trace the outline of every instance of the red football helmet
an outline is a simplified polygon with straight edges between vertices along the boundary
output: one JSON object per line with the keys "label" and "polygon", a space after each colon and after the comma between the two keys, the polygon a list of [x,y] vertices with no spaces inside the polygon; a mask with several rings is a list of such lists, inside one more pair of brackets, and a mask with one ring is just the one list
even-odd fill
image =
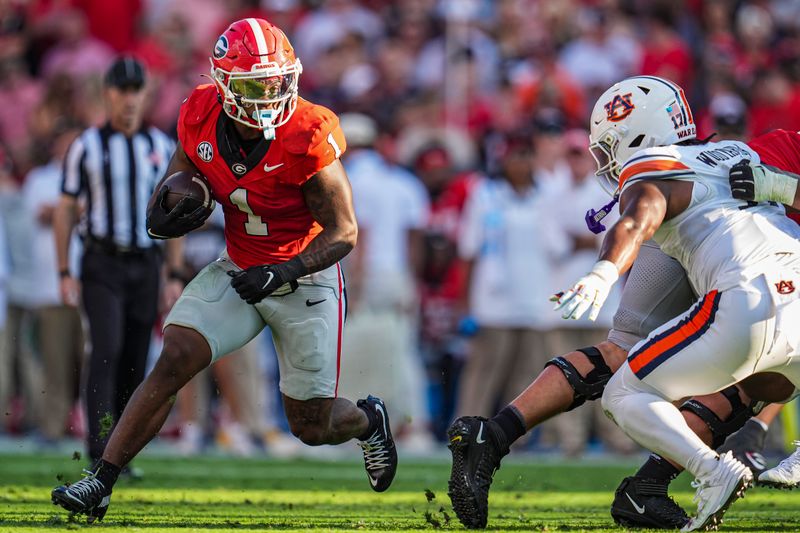
{"label": "red football helmet", "polygon": [[225,113],[232,119],[250,127],[261,129],[267,139],[274,138],[274,130],[287,122],[296,108],[298,93],[298,78],[302,71],[301,62],[295,56],[293,48],[288,39],[280,29],[263,19],[248,18],[233,22],[217,40],[211,58],[211,74],[220,95]]}

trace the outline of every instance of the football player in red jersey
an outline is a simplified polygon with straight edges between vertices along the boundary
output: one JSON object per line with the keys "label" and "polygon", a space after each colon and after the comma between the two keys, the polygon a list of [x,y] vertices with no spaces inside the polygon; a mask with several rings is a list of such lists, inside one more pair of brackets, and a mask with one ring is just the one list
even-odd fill
{"label": "football player in red jersey", "polygon": [[[335,113],[298,97],[298,78],[303,69],[283,31],[262,19],[248,18],[232,23],[217,40],[211,58],[213,84],[198,86],[182,105],[178,121],[178,145],[166,174],[184,170],[206,175],[215,200],[221,204],[225,215],[226,250],[220,259],[206,267],[187,287],[164,322],[164,348],[152,372],[135,392],[109,440],[102,459],[82,481],[53,490],[53,501],[72,511],[86,514],[90,521],[104,516],[117,474],[159,431],[170,409],[176,392],[193,376],[221,356],[239,348],[269,326],[276,345],[284,407],[292,433],[308,445],[337,444],[356,438],[361,441],[369,482],[375,491],[387,490],[396,472],[397,458],[384,403],[371,395],[355,404],[337,396],[342,328],[346,304],[339,262],[355,246],[357,230],[349,182],[339,159],[346,144]],[[148,210],[148,230],[154,238],[175,238],[201,225],[203,217],[179,204],[168,212],[163,205],[167,187],[157,188]]]}

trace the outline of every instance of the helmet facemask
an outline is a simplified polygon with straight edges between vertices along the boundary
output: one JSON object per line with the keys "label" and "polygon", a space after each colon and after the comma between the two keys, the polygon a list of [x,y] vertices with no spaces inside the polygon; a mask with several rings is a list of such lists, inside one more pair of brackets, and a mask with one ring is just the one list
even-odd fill
{"label": "helmet facemask", "polygon": [[611,196],[615,196],[617,193],[620,169],[622,165],[616,160],[616,152],[620,142],[620,138],[615,130],[608,130],[596,141],[591,143],[589,147],[590,152],[597,165],[597,169],[595,174],[604,190]]}
{"label": "helmet facemask", "polygon": [[275,63],[254,66],[251,71],[226,71],[220,68],[215,68],[212,61],[212,77],[223,99],[223,109],[230,118],[246,126],[262,130],[264,137],[268,140],[274,139],[276,129],[288,122],[297,106],[299,76],[303,67],[298,59],[292,63],[279,68]]}

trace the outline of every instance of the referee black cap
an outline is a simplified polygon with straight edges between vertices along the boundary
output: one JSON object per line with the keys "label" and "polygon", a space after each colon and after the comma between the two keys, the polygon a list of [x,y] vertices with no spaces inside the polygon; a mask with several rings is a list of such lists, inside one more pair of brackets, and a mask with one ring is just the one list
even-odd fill
{"label": "referee black cap", "polygon": [[142,64],[137,60],[129,56],[125,56],[117,58],[105,74],[105,84],[109,87],[140,89],[145,85],[145,70]]}

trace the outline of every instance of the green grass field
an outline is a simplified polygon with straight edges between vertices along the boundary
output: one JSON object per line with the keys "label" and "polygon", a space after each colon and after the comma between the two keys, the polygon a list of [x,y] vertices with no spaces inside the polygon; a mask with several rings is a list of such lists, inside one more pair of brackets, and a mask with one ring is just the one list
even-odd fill
{"label": "green grass field", "polygon": [[[175,532],[201,531],[214,532],[278,529],[289,531],[325,530],[330,531],[463,529],[453,514],[445,490],[450,466],[444,461],[402,462],[393,487],[384,495],[371,492],[361,462],[246,460],[219,458],[182,459],[176,458],[142,458],[137,464],[146,472],[145,480],[117,483],[110,508],[104,522],[88,526],[83,518],[71,520],[66,512],[50,503],[48,494],[60,475],[66,480],[76,480],[82,464],[67,457],[23,455],[0,455],[0,531],[29,532],[91,528],[104,531]],[[624,475],[632,471],[634,464],[606,465],[588,462],[534,463],[511,458],[496,475],[490,501],[489,529],[513,531],[599,531],[618,530],[608,513],[613,490]],[[754,488],[728,512],[722,531],[800,531],[800,500],[796,494]],[[676,481],[674,495],[681,504],[693,509],[688,481],[684,475]]]}

